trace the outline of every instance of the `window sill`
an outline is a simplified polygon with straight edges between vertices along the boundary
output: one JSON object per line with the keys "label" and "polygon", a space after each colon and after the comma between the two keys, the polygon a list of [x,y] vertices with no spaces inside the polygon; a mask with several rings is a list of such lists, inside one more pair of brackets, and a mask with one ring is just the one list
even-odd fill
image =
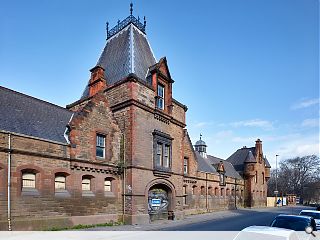
{"label": "window sill", "polygon": [[105,191],[104,194],[105,198],[106,197],[114,198],[115,196],[116,195],[112,192],[109,192]]}
{"label": "window sill", "polygon": [[22,188],[21,195],[24,196],[40,196],[40,194],[38,190],[34,188]]}
{"label": "window sill", "polygon": [[153,171],[154,176],[165,177],[170,177],[172,173],[171,169],[165,168],[155,168]]}
{"label": "window sill", "polygon": [[96,156],[96,160],[105,160],[105,157],[102,157]]}
{"label": "window sill", "polygon": [[62,198],[66,198],[71,197],[70,193],[66,190],[56,190],[55,193],[55,197]]}
{"label": "window sill", "polygon": [[85,190],[87,191],[82,191],[82,196],[85,197],[93,197],[96,195],[91,191],[89,191]]}

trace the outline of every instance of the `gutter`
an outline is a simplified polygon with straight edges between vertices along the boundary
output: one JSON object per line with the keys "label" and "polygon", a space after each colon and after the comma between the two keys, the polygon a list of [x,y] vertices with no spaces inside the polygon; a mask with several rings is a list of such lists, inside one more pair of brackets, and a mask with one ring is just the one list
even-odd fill
{"label": "gutter", "polygon": [[11,135],[9,132],[8,137],[8,169],[7,173],[8,178],[7,187],[8,185],[7,196],[7,205],[8,223],[8,231],[12,231],[11,224],[11,150],[12,152],[11,145]]}

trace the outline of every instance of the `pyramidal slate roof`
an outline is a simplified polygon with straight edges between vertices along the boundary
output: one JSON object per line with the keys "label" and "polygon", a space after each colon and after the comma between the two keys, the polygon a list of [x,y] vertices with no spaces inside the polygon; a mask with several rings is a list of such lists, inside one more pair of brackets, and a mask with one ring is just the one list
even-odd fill
{"label": "pyramidal slate roof", "polygon": [[[96,66],[102,66],[105,70],[105,78],[107,82],[107,85],[111,85],[124,79],[130,74],[134,74],[143,81],[147,82],[146,76],[147,76],[149,68],[157,62],[145,34],[145,25],[143,25],[132,15],[121,22],[108,32],[108,39]],[[86,87],[82,97],[83,98],[88,96],[88,87]]]}
{"label": "pyramidal slate roof", "polygon": [[[247,163],[251,162],[252,163],[256,163],[256,159],[254,158],[256,149],[255,148],[255,147],[248,148],[244,147],[244,148],[239,149],[234,153],[227,159],[225,160],[231,163],[237,171],[244,171],[244,164]],[[266,157],[264,157],[265,165],[265,167],[271,168],[270,164]]]}
{"label": "pyramidal slate roof", "polygon": [[49,140],[64,143],[68,143],[64,137],[64,134],[66,127],[72,116],[72,112],[64,108],[35,98],[9,89],[0,86],[0,130],[26,135]]}
{"label": "pyramidal slate roof", "polygon": [[254,155],[255,151],[255,147],[249,148],[244,147],[244,148],[239,149],[229,157],[226,161],[230,162],[235,168],[237,171],[244,171],[244,164],[246,160],[250,158],[251,155],[255,156]]}

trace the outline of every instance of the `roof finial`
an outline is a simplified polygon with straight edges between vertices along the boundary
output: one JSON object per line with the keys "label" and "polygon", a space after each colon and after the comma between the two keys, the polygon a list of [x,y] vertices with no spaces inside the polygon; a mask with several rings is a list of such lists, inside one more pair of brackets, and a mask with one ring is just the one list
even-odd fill
{"label": "roof finial", "polygon": [[200,135],[200,141],[202,137],[202,136],[201,132]]}
{"label": "roof finial", "polygon": [[131,1],[130,6],[130,15],[132,15],[133,11],[133,3]]}
{"label": "roof finial", "polygon": [[146,17],[144,15],[144,30],[146,27]]}

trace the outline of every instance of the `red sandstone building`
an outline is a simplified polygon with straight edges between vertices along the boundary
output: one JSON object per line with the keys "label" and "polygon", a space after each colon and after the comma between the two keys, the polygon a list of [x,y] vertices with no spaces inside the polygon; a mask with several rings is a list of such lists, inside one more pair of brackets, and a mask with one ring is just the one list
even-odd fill
{"label": "red sandstone building", "polygon": [[130,16],[108,31],[106,45],[95,67],[91,69],[91,77],[80,99],[64,108],[0,86],[0,229],[27,230],[47,229],[82,224],[93,224],[114,221],[123,221],[130,224],[141,223],[162,219],[182,218],[188,214],[243,207],[266,206],[267,181],[270,175],[270,166],[262,151],[262,142],[258,139],[254,147],[239,149],[226,160],[207,155],[205,142],[201,139],[193,146],[187,133],[185,118],[187,107],[173,98],[172,88],[174,81],[171,77],[166,57],[157,61],[153,54],[145,33],[146,22],[142,23],[132,15],[132,8]]}

